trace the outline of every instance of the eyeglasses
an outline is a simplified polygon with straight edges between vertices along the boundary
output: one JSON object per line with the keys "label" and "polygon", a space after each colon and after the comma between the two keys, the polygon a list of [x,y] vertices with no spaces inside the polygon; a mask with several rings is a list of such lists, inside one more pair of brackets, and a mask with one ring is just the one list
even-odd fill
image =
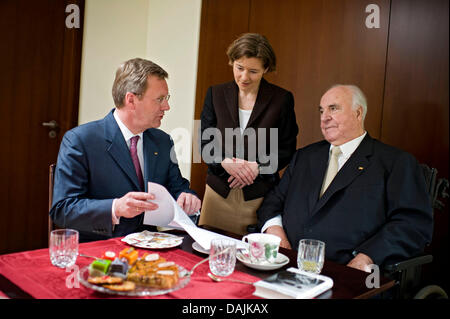
{"label": "eyeglasses", "polygon": [[168,95],[157,98],[154,100],[156,101],[160,104],[161,104],[165,101],[164,100],[168,101],[170,98],[170,94],[168,94]]}
{"label": "eyeglasses", "polygon": [[[154,100],[160,104],[161,104],[165,101],[164,100],[168,101],[170,98],[170,94],[169,94],[165,96],[164,96],[154,99]],[[134,95],[138,96],[142,96],[142,94],[140,94],[132,92]]]}

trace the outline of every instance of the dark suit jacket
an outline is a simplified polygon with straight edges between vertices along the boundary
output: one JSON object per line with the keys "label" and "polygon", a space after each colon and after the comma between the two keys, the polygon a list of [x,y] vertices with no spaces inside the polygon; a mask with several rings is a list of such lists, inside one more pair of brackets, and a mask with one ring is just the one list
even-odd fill
{"label": "dark suit jacket", "polygon": [[[131,191],[140,191],[139,183],[129,151],[124,138],[114,118],[112,110],[104,119],[88,123],[77,127],[67,132],[64,136],[60,148],[55,173],[53,204],[50,214],[56,224],[63,227],[77,229],[84,240],[102,239],[110,237],[122,236],[136,231],[142,223],[144,213],[131,219],[121,218],[119,224],[112,228],[112,202],[114,198],[119,198]],[[189,181],[182,177],[177,163],[171,161],[170,154],[173,144],[169,135],[158,129],[149,129],[143,132],[144,166],[144,181],[146,189],[148,180],[165,186],[175,199],[183,192],[195,193],[189,189]]]}
{"label": "dark suit jacket", "polygon": [[433,227],[431,201],[426,190],[423,172],[414,157],[407,153],[373,139],[367,134],[359,146],[338,173],[328,188],[319,200],[319,194],[327,167],[330,143],[323,141],[310,145],[297,151],[277,187],[266,196],[257,214],[261,226],[269,219],[281,213],[284,229],[293,248],[297,249],[299,240],[303,238],[319,239],[326,243],[326,258],[342,263],[348,263],[356,253],[361,252],[369,256],[377,265],[399,261],[423,251],[425,245],[431,241]]}
{"label": "dark suit jacket", "polygon": [[[285,167],[289,162],[296,149],[296,138],[298,131],[294,109],[294,101],[292,93],[262,79],[255,104],[246,128],[252,128],[258,133],[258,129],[265,129],[266,137],[266,143],[260,143],[265,146],[265,153],[258,143],[261,138],[258,134],[255,137],[254,144],[245,137],[243,153],[239,154],[236,149],[236,144],[226,143],[225,132],[226,128],[240,129],[238,103],[238,95],[239,89],[234,81],[210,87],[207,92],[201,116],[201,127],[202,137],[201,141],[202,155],[206,145],[213,143],[221,150],[221,154],[215,154],[215,163],[207,162],[203,155],[203,159],[208,165],[207,184],[225,199],[230,191],[227,180],[230,176],[219,163],[226,157],[225,150],[231,150],[232,156],[252,161],[256,161],[262,165],[270,165],[266,160],[257,155],[261,152],[267,156],[275,145],[271,145],[271,136],[270,128],[278,129],[278,147],[274,152],[278,162],[272,174],[260,174],[251,185],[244,187],[243,191],[245,200],[251,200],[265,195],[279,180],[278,171]],[[207,128],[216,128],[220,130],[221,138],[206,137],[204,133]],[[256,157],[252,157],[249,147],[253,147],[258,144]]]}

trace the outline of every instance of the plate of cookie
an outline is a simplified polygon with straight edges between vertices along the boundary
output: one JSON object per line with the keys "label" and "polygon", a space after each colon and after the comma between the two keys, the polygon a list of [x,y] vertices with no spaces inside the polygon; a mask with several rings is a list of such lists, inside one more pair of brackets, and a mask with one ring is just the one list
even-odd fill
{"label": "plate of cookie", "polygon": [[137,233],[130,234],[124,237],[122,241],[128,244],[139,248],[156,249],[163,249],[172,248],[180,245],[183,241],[183,237],[178,236],[166,233],[145,231]]}
{"label": "plate of cookie", "polygon": [[78,274],[79,281],[86,287],[98,292],[117,295],[128,296],[152,296],[165,294],[185,287],[190,282],[190,272],[183,267],[172,261],[167,260],[156,253],[149,254],[145,253],[142,257],[138,257],[138,252],[132,248],[125,248],[114,260],[97,258],[88,266],[82,268]]}

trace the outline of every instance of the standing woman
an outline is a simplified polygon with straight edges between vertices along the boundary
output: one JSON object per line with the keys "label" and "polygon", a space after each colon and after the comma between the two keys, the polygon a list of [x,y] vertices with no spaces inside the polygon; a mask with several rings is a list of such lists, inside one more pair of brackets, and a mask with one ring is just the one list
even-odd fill
{"label": "standing woman", "polygon": [[226,52],[233,70],[234,81],[210,87],[207,92],[201,116],[201,145],[203,161],[208,165],[206,185],[199,225],[205,224],[241,235],[247,233],[247,225],[257,223],[256,212],[266,194],[280,179],[278,172],[288,164],[296,149],[296,139],[298,131],[294,109],[294,101],[292,93],[268,82],[263,78],[264,74],[275,70],[276,58],[272,47],[264,36],[253,33],[247,33],[242,35],[231,44]]}

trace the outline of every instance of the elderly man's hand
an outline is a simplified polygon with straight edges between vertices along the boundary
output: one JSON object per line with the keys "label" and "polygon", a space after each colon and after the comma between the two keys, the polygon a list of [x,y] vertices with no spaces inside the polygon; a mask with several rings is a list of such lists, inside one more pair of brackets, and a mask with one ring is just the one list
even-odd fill
{"label": "elderly man's hand", "polygon": [[373,263],[372,259],[368,256],[362,253],[358,253],[347,265],[347,266],[361,270],[367,272],[371,272],[371,268],[368,266],[373,264]]}
{"label": "elderly man's hand", "polygon": [[271,226],[266,229],[265,233],[268,234],[272,234],[277,236],[281,238],[280,247],[286,248],[288,249],[292,249],[288,239],[284,230],[281,226],[275,225],[276,226]]}
{"label": "elderly man's hand", "polygon": [[201,200],[194,195],[190,193],[186,193],[184,192],[179,195],[179,196],[177,200],[177,204],[189,215],[193,214],[199,210],[201,206]]}

